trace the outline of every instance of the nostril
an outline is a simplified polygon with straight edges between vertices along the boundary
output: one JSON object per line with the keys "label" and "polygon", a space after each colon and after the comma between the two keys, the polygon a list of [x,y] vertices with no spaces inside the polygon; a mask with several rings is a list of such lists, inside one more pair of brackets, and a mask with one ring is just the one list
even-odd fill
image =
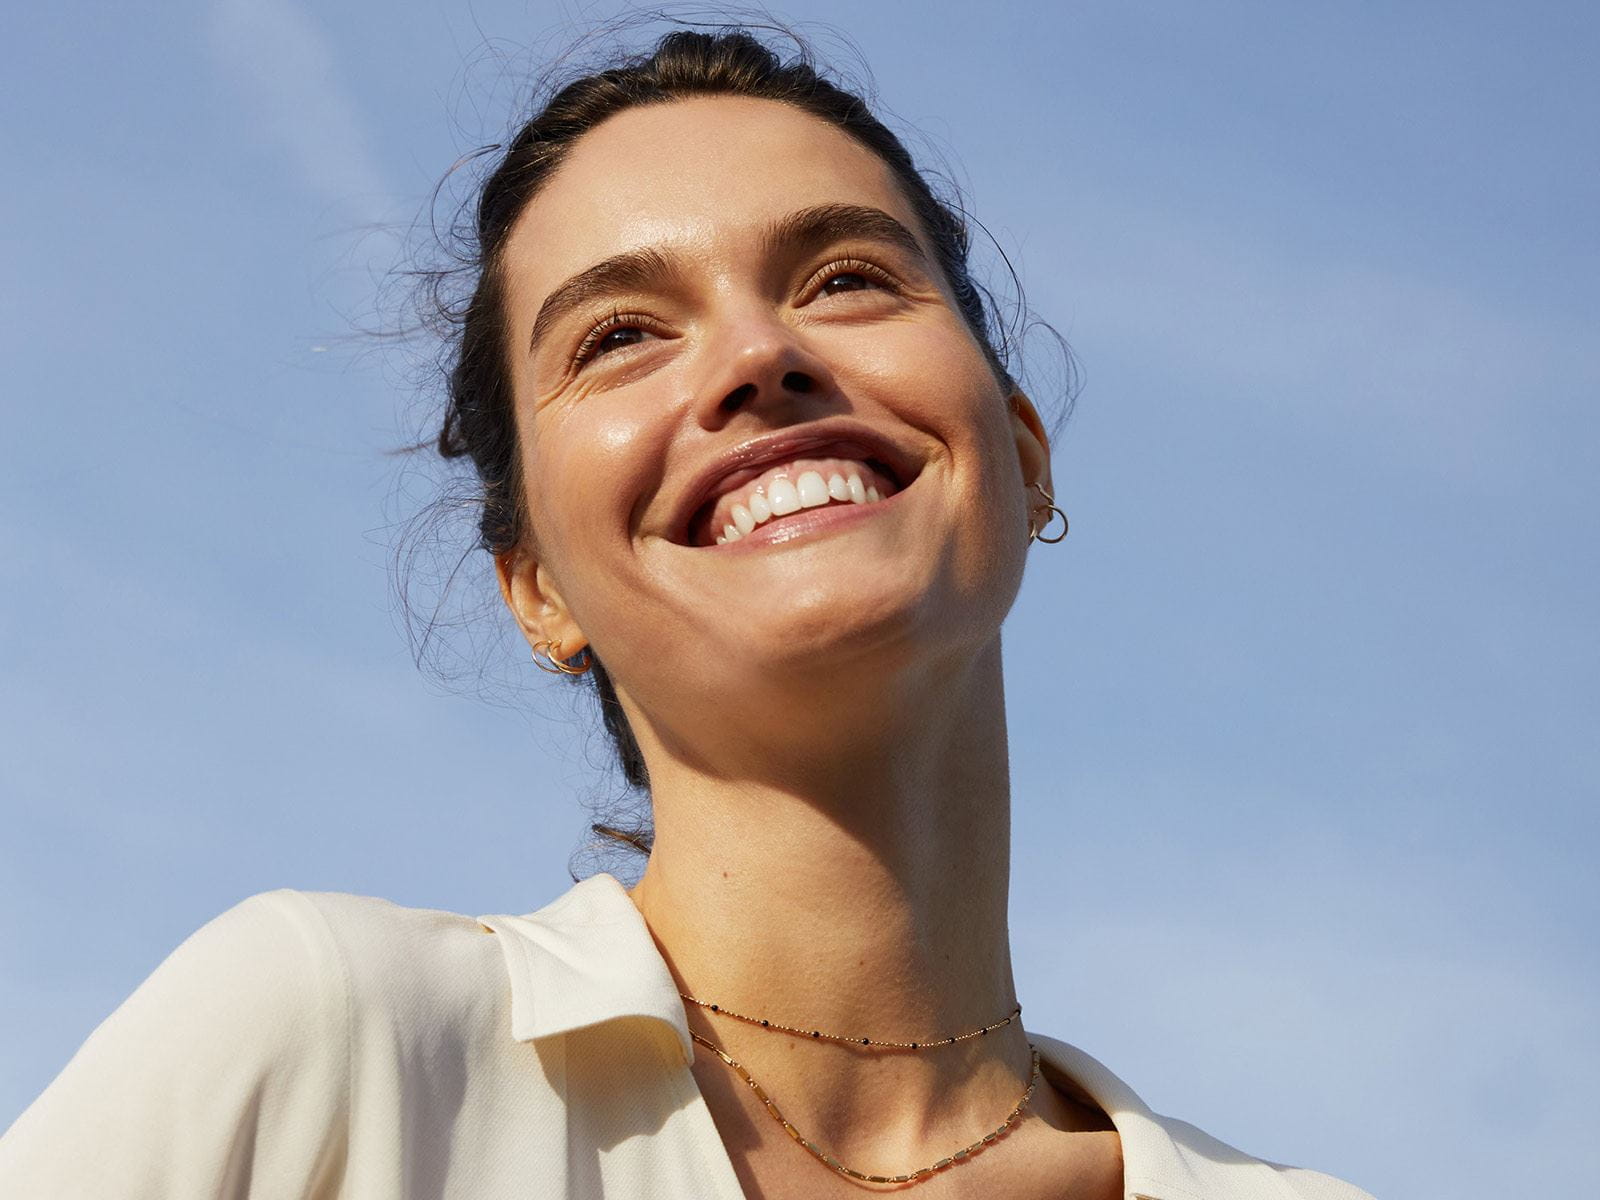
{"label": "nostril", "polygon": [[755,384],[747,383],[734,389],[725,396],[720,406],[723,411],[730,413],[736,411],[754,397],[757,390]]}
{"label": "nostril", "polygon": [[783,376],[782,385],[784,389],[796,394],[807,394],[815,390],[816,385],[811,376],[799,371],[790,371]]}

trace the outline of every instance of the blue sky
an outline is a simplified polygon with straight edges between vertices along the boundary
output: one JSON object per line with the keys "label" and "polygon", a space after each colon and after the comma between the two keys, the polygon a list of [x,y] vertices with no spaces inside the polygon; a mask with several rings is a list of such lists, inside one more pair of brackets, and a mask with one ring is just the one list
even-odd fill
{"label": "blue sky", "polygon": [[[1006,633],[1016,808],[1013,934],[1028,1020],[1099,1055],[1155,1104],[1255,1153],[1326,1169],[1390,1198],[1558,1193],[1600,1173],[1600,874],[1593,869],[1600,781],[1600,399],[1597,15],[1579,4],[906,4],[789,4],[788,17],[832,22],[855,39],[890,112],[940,158],[1083,362],[1085,389],[1054,453],[1070,539],[1038,549]],[[506,3],[314,6],[293,0],[136,7],[67,3],[19,8],[0,53],[1,140],[12,183],[0,193],[6,468],[0,475],[0,729],[0,1124],[9,1123],[107,1013],[192,929],[249,893],[278,886],[346,890],[471,913],[532,910],[563,890],[586,810],[616,790],[591,713],[533,667],[493,610],[445,643],[460,658],[452,686],[417,673],[390,594],[395,531],[427,494],[427,473],[384,454],[424,425],[436,397],[416,389],[417,362],[353,331],[394,313],[392,271],[425,195],[458,155],[501,136],[530,69],[600,7]],[[462,608],[491,586],[481,569],[457,584]],[[1041,352],[1032,382],[1048,401],[1051,359]]]}

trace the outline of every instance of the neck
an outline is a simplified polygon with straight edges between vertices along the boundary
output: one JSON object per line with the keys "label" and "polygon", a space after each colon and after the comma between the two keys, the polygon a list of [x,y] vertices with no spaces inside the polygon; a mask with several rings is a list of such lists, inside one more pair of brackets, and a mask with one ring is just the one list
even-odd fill
{"label": "neck", "polygon": [[[931,1041],[993,1024],[1016,1006],[1006,921],[1009,877],[1009,795],[999,643],[997,638],[978,656],[851,713],[827,704],[840,723],[823,741],[809,724],[805,746],[763,744],[755,755],[741,738],[737,765],[702,746],[694,756],[656,752],[651,761],[656,837],[648,868],[632,894],[684,992],[735,1011],[787,1025],[877,1040]],[[798,1125],[804,1116],[824,1137],[860,1132],[860,1118],[902,1147],[1000,1103],[1000,1116],[1013,1101],[1030,1061],[1020,1023],[945,1050],[877,1055],[823,1042],[791,1047],[791,1039],[690,1009],[691,1025],[746,1064]]]}

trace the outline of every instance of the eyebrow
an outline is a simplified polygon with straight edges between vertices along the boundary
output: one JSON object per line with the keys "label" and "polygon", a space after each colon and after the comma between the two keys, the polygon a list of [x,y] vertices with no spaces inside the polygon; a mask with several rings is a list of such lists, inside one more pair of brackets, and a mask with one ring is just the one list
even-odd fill
{"label": "eyebrow", "polygon": [[[800,254],[849,238],[891,244],[925,265],[924,250],[914,234],[902,223],[878,207],[844,204],[826,204],[799,210],[778,220],[762,233],[761,242],[765,252],[787,251]],[[529,340],[530,354],[561,319],[608,294],[654,287],[682,273],[680,259],[655,248],[642,248],[613,255],[565,280],[546,296],[534,321]]]}
{"label": "eyebrow", "polygon": [[906,226],[886,212],[875,207],[845,204],[827,204],[800,210],[776,221],[761,238],[768,253],[785,249],[802,252],[840,241],[855,239],[881,242],[893,245],[920,260],[924,258],[922,248],[916,237]]}
{"label": "eyebrow", "polygon": [[530,353],[536,349],[540,341],[556,323],[575,310],[586,307],[599,297],[620,291],[643,289],[678,274],[672,259],[658,250],[645,248],[621,253],[606,259],[569,278],[555,288],[544,300],[533,324],[529,342]]}

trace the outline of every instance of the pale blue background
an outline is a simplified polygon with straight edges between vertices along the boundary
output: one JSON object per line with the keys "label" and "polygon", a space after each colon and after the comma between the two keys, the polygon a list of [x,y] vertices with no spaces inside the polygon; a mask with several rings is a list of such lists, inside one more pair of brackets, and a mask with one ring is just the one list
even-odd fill
{"label": "pale blue background", "polygon": [[[1592,4],[1020,4],[796,3],[789,15],[836,21],[857,40],[893,114],[926,132],[1085,365],[1087,386],[1054,460],[1071,538],[1040,548],[1006,634],[1016,783],[1015,941],[1028,1020],[1103,1057],[1153,1103],[1255,1153],[1337,1172],[1390,1200],[1583,1193],[1600,1174],[1596,828],[1599,569],[1597,18]],[[485,661],[490,704],[427,682],[414,669],[389,596],[391,528],[426,493],[382,453],[419,427],[431,399],[409,389],[407,360],[351,335],[394,309],[374,299],[420,200],[457,154],[500,136],[528,57],[575,5],[226,3],[14,5],[1,45],[0,340],[5,360],[0,723],[0,1125],[44,1086],[87,1033],[194,927],[251,892],[279,886],[349,890],[469,912],[531,910],[564,889],[584,810],[612,790],[595,724],[488,622],[450,644]]]}

